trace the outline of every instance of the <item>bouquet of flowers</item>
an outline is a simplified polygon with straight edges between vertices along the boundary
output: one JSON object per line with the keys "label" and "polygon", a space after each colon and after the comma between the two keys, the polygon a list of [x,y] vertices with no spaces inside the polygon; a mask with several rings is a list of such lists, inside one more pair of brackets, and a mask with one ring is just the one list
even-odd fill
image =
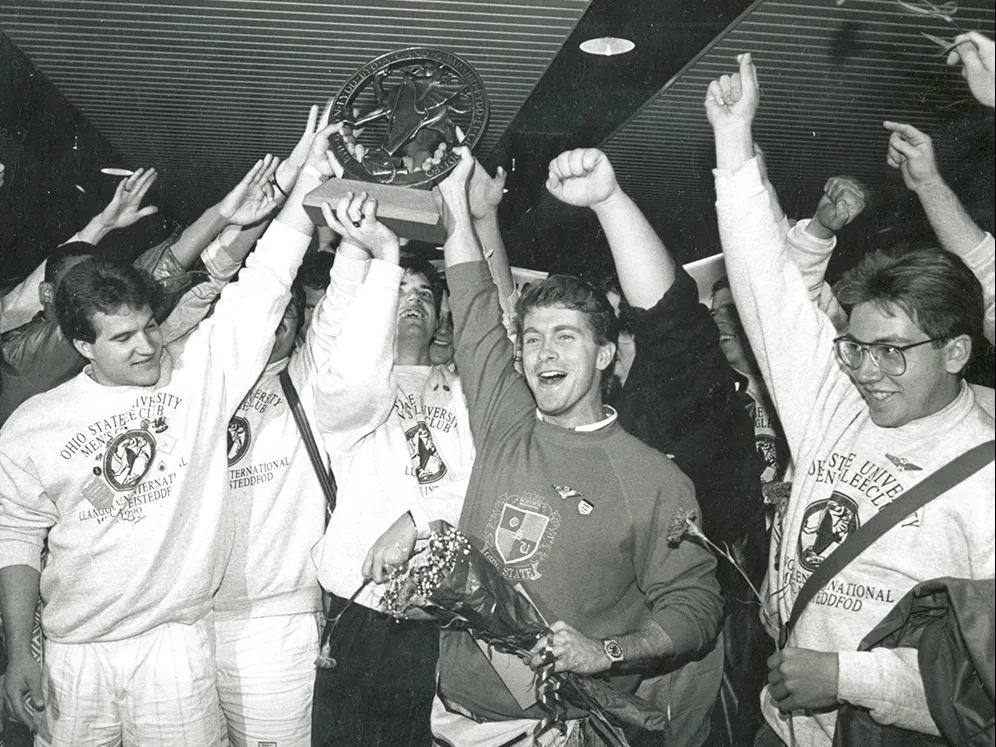
{"label": "bouquet of flowers", "polygon": [[[409,617],[413,609],[419,610],[448,627],[461,629],[498,651],[527,658],[535,644],[551,633],[540,613],[528,598],[510,585],[462,533],[445,523],[430,536],[426,548],[391,576],[382,603],[385,610],[396,617]],[[667,731],[667,716],[649,703],[635,696],[614,689],[607,680],[571,672],[554,672],[552,659],[537,671],[535,681],[537,701],[546,715],[537,728],[536,736],[552,729],[565,730],[569,709],[584,714],[582,727],[613,747],[627,747],[620,727],[630,725],[653,731]]]}

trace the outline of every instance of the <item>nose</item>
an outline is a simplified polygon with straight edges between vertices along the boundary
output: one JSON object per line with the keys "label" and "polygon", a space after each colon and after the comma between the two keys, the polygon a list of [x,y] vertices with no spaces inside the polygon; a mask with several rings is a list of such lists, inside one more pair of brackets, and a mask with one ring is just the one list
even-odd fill
{"label": "nose", "polygon": [[154,342],[150,334],[146,332],[144,332],[137,337],[138,343],[135,351],[142,355],[152,355],[155,351],[155,347]]}
{"label": "nose", "polygon": [[882,373],[880,368],[874,361],[870,352],[865,349],[862,356],[861,362],[858,368],[854,370],[853,377],[858,381],[864,383],[870,383],[878,380],[882,378]]}
{"label": "nose", "polygon": [[555,359],[558,355],[558,354],[554,346],[550,344],[547,340],[544,340],[541,345],[538,356],[541,361],[547,361]]}

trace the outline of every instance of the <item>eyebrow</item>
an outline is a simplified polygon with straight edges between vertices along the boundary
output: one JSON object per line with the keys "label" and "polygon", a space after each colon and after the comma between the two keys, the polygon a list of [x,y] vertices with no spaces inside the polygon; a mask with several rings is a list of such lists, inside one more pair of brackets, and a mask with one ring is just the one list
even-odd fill
{"label": "eyebrow", "polygon": [[856,338],[848,332],[844,338],[853,342],[866,345],[900,345],[915,342],[902,336],[887,336],[874,339],[870,341],[864,341]]}
{"label": "eyebrow", "polygon": [[[558,332],[567,330],[580,333],[582,328],[569,324],[561,324],[553,327],[552,332]],[[534,327],[528,327],[523,330],[523,334],[531,332],[540,332]]]}

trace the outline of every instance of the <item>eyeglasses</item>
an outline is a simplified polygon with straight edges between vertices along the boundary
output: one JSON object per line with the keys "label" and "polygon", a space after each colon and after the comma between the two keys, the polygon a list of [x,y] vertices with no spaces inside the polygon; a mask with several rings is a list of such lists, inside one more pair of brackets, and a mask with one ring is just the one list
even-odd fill
{"label": "eyeglasses", "polygon": [[865,354],[869,355],[874,364],[885,374],[896,376],[904,374],[907,368],[905,351],[930,343],[949,339],[945,337],[933,338],[903,346],[877,343],[863,343],[844,337],[839,337],[833,340],[836,355],[839,361],[846,367],[853,370],[860,368],[863,363]]}

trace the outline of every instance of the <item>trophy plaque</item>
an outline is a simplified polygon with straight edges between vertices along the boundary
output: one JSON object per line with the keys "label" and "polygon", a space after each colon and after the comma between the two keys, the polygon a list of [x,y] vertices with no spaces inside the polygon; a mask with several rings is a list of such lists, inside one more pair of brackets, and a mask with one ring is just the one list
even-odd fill
{"label": "trophy plaque", "polygon": [[441,245],[446,237],[442,219],[430,190],[447,176],[460,159],[452,150],[461,144],[473,148],[484,132],[490,108],[481,78],[467,63],[455,55],[438,49],[416,47],[393,51],[368,62],[346,81],[332,102],[330,121],[344,122],[343,132],[331,138],[331,148],[344,170],[342,179],[330,179],[306,196],[304,205],[315,224],[325,224],[319,207],[323,201],[335,205],[348,192],[365,192],[378,200],[378,218],[400,237]]}

